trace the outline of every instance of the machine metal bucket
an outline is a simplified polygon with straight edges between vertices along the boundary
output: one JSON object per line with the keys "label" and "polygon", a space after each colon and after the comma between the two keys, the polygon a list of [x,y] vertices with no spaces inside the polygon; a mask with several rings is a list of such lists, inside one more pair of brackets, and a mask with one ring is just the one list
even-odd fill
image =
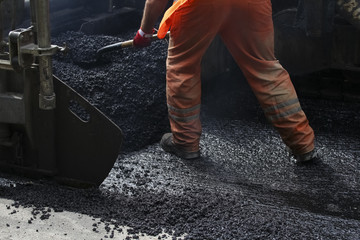
{"label": "machine metal bucket", "polygon": [[[51,45],[50,22],[50,9],[49,0],[30,1],[26,5],[30,12],[31,27],[25,28],[20,28],[10,32],[7,40],[0,35],[0,171],[6,170],[30,176],[47,176],[55,179],[62,183],[79,187],[98,186],[106,178],[118,156],[122,140],[122,133],[119,127],[70,87],[52,74],[52,56],[59,51],[66,52],[66,47]],[[117,16],[130,16],[131,9],[118,10],[110,20],[115,21]],[[7,1],[12,7],[12,18],[16,19],[17,8],[15,2]],[[84,13],[84,1],[76,1],[76,5]],[[4,15],[4,2],[0,2],[0,16]],[[94,23],[102,23],[109,18],[101,18]],[[0,33],[4,30],[0,20]],[[23,0],[18,0],[23,7],[25,6]]]}
{"label": "machine metal bucket", "polygon": [[[19,117],[14,117],[7,126],[11,134],[7,145],[3,144],[0,150],[0,170],[5,170],[29,176],[49,176],[64,184],[81,187],[99,186],[107,176],[118,156],[122,141],[122,133],[119,127],[70,87],[54,76],[53,80],[56,97],[56,108],[52,110],[41,110],[38,106],[39,78],[37,69],[30,69],[24,71],[24,94],[18,93],[20,99],[17,104],[24,112],[19,111],[14,114],[10,114],[11,109],[6,108],[4,100],[0,106],[4,115],[0,119],[10,115],[20,115]],[[1,81],[14,82],[21,80],[21,74],[6,70],[2,75]],[[7,84],[10,91],[17,91],[13,85]]]}
{"label": "machine metal bucket", "polygon": [[54,77],[54,82],[55,92],[57,96],[57,107],[55,110],[55,139],[57,175],[58,180],[65,181],[69,183],[74,180],[75,183],[87,183],[98,186],[105,179],[112,168],[118,156],[122,141],[122,133],[119,127],[116,125],[102,113],[77,93],[58,78]]}

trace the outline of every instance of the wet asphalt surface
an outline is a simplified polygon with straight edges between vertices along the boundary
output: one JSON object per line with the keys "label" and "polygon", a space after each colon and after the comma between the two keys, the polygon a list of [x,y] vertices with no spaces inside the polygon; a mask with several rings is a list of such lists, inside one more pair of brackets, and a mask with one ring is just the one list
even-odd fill
{"label": "wet asphalt surface", "polygon": [[[58,56],[54,61],[54,73],[86,98],[122,128],[125,138],[123,150],[109,175],[99,188],[83,190],[66,187],[47,180],[31,180],[0,174],[0,197],[15,200],[9,211],[21,205],[33,209],[34,221],[45,221],[55,212],[67,210],[101,218],[103,222],[113,224],[107,229],[108,235],[99,238],[112,238],[112,231],[121,231],[122,224],[131,227],[129,239],[137,239],[139,232],[156,235],[164,230],[175,238],[186,234],[186,239],[359,239],[360,233],[360,113],[360,103],[355,101],[329,100],[300,96],[300,100],[316,135],[316,144],[321,157],[311,164],[298,165],[289,159],[279,136],[267,121],[253,95],[244,80],[234,81],[234,74],[223,74],[219,81],[204,83],[202,116],[203,132],[201,143],[201,160],[185,161],[163,152],[158,143],[163,133],[169,131],[165,98],[165,61],[167,44],[163,41],[154,43],[147,49],[125,49],[96,60],[95,50],[105,45],[133,37],[133,32],[114,37],[104,36],[86,36],[80,33],[71,32],[60,36],[56,39],[59,43],[66,41],[72,51],[66,57]],[[94,221],[94,235],[100,225]],[[51,211],[42,211],[50,207]]]}

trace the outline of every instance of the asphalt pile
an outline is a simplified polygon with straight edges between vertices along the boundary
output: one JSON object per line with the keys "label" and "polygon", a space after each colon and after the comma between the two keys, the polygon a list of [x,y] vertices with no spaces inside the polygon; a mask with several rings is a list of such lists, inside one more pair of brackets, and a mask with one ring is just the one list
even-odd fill
{"label": "asphalt pile", "polygon": [[97,234],[99,227],[105,227],[108,234],[99,238],[112,238],[125,225],[131,227],[129,239],[138,239],[142,232],[154,236],[164,231],[176,239],[357,239],[360,235],[360,154],[359,103],[305,98],[299,99],[317,136],[317,144],[321,157],[311,164],[297,165],[287,155],[279,136],[266,120],[246,82],[237,75],[227,74],[218,77],[218,81],[207,83],[203,98],[204,104],[202,113],[203,133],[201,140],[201,160],[185,161],[162,151],[158,143],[163,133],[169,130],[165,96],[165,64],[167,43],[163,41],[155,42],[148,49],[126,49],[108,54],[101,60],[96,58],[96,50],[105,45],[129,39],[135,35],[133,31],[120,36],[89,36],[76,32],[68,32],[55,39],[55,43],[66,42],[72,51],[66,56],[58,56],[54,61],[54,73],[97,107],[122,128],[126,137],[123,150],[109,175],[99,188],[82,190],[65,187],[46,180],[28,180],[0,174],[0,197],[16,200],[15,204],[9,207],[10,212],[20,206],[34,209],[31,221],[44,221],[57,211],[71,211],[85,214],[101,219],[100,223],[94,220],[92,231]]}
{"label": "asphalt pile", "polygon": [[65,32],[53,40],[56,45],[66,43],[69,49],[69,53],[63,56],[58,54],[53,61],[55,75],[79,93],[118,125],[123,131],[125,139],[122,151],[131,151],[135,150],[159,140],[168,127],[165,88],[165,64],[167,52],[167,44],[165,40],[152,43],[151,47],[144,49],[129,48],[100,55],[96,54],[97,50],[107,45],[132,39],[136,31],[130,31],[119,37],[114,36],[96,35],[88,36],[80,32]]}

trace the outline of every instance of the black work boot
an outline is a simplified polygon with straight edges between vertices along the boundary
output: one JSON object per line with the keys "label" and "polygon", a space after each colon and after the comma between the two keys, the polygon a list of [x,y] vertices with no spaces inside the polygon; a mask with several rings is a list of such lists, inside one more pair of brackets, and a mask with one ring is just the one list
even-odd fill
{"label": "black work boot", "polygon": [[303,154],[293,154],[291,149],[287,147],[287,151],[289,152],[289,157],[293,157],[295,159],[296,163],[305,163],[310,162],[319,157],[318,151],[317,151],[314,149],[311,151],[307,153]]}
{"label": "black work boot", "polygon": [[189,160],[199,158],[200,156],[200,151],[192,152],[185,151],[182,147],[177,145],[173,142],[173,138],[172,133],[167,133],[165,134],[164,134],[160,142],[160,146],[162,147],[165,152],[171,153],[183,159]]}

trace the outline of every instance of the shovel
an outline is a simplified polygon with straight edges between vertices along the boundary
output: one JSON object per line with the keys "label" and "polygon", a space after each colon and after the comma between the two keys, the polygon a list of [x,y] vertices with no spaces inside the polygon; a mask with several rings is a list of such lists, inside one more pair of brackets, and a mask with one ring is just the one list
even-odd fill
{"label": "shovel", "polygon": [[[133,40],[127,40],[129,41],[120,42],[105,46],[97,50],[97,55],[98,57],[107,52],[114,51],[125,48],[133,47]],[[160,40],[157,36],[157,34],[153,34],[151,38],[152,41]],[[167,32],[166,37],[167,39],[169,36],[170,32],[171,31]]]}

